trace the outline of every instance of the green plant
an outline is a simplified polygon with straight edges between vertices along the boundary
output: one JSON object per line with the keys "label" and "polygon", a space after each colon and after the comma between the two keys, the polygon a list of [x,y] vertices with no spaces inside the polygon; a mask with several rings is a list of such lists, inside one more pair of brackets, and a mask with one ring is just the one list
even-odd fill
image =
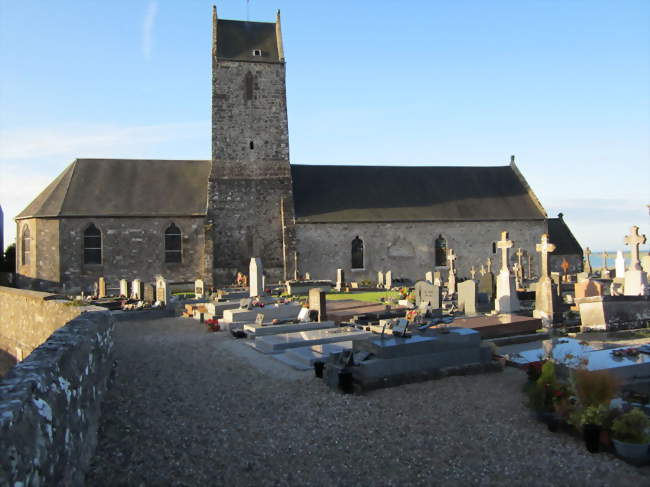
{"label": "green plant", "polygon": [[528,406],[535,410],[539,411],[552,412],[554,409],[553,399],[555,392],[558,388],[555,370],[555,364],[551,361],[546,361],[541,368],[541,373],[538,379],[528,387]]}
{"label": "green plant", "polygon": [[596,425],[601,426],[603,425],[609,413],[609,409],[607,405],[603,404],[587,406],[581,413],[580,421],[582,425],[588,424],[592,424]]}
{"label": "green plant", "polygon": [[634,408],[615,419],[612,426],[612,430],[614,438],[622,442],[639,444],[650,443],[650,434],[647,432],[650,427],[650,419],[639,408]]}
{"label": "green plant", "polygon": [[605,370],[595,371],[591,371],[584,369],[575,369],[575,390],[580,403],[584,409],[589,407],[604,404],[608,405],[620,390],[621,382],[616,376]]}

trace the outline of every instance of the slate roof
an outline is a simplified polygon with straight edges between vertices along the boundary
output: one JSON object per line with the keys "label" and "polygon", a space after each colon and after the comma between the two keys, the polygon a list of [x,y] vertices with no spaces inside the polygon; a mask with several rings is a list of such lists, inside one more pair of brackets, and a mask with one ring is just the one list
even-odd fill
{"label": "slate roof", "polygon": [[546,218],[545,212],[514,165],[498,167],[439,167],[367,166],[335,166],[291,165],[292,171],[296,219],[300,223],[311,223],[417,221],[531,220],[542,220]]}
{"label": "slate roof", "polygon": [[17,219],[33,217],[96,216],[206,216],[208,183],[211,166],[211,161],[171,160],[81,159],[77,159],[70,165],[16,217]]}
{"label": "slate roof", "polygon": [[578,255],[582,256],[583,252],[582,248],[561,216],[557,218],[548,218],[548,227],[549,241],[555,245],[557,249],[550,255]]}
{"label": "slate roof", "polygon": [[[217,58],[223,59],[253,61],[258,62],[279,62],[278,48],[275,23],[253,22],[218,19],[217,24]],[[262,56],[253,56],[253,49],[258,49],[262,50]]]}

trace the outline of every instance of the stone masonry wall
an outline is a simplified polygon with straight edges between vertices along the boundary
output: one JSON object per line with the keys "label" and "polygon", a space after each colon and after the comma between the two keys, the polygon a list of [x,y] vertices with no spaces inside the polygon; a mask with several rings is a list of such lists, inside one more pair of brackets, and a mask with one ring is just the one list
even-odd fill
{"label": "stone masonry wall", "polygon": [[29,486],[55,485],[84,486],[84,473],[88,468],[96,446],[100,405],[112,369],[113,323],[110,312],[96,308],[74,319],[58,330],[26,359],[15,367],[0,383],[0,485]]}
{"label": "stone masonry wall", "polygon": [[[424,279],[426,272],[435,269],[435,240],[440,234],[446,239],[448,248],[452,248],[457,256],[456,265],[458,278],[469,277],[469,269],[473,264],[477,271],[488,257],[492,257],[493,271],[499,271],[501,251],[492,254],[492,243],[501,239],[501,231],[508,230],[510,240],[515,241],[510,253],[511,264],[517,261],[514,252],[518,247],[533,253],[533,273],[537,275],[539,261],[535,246],[542,234],[547,232],[545,221],[504,221],[500,222],[436,222],[309,224],[296,224],[296,230],[300,269],[301,273],[309,272],[313,279],[336,279],[336,268],[345,269],[347,281],[360,281],[366,279],[376,283],[378,270],[384,272],[391,270],[393,278],[402,277],[418,280]],[[364,241],[364,269],[351,271],[351,242],[357,236]]]}
{"label": "stone masonry wall", "polygon": [[[283,198],[286,221],[289,227],[293,221],[292,187],[289,160],[289,147],[284,63],[265,63],[219,60],[213,59],[212,133],[213,163],[209,187],[209,217],[214,223],[214,254],[215,282],[219,284],[231,282],[236,271],[247,271],[251,257],[262,257],[269,281],[281,279],[284,260],[283,256],[281,214],[280,208]],[[293,229],[288,228],[285,234],[288,260],[293,258]]]}
{"label": "stone masonry wall", "polygon": [[[91,291],[94,283],[101,276],[105,277],[108,287],[119,287],[119,279],[139,279],[145,282],[153,282],[156,275],[161,275],[171,282],[192,281],[202,276],[205,270],[203,264],[203,255],[205,242],[204,217],[171,217],[167,218],[68,218],[61,220],[61,248],[65,249],[61,257],[61,282],[68,289],[81,287],[85,292]],[[92,221],[102,234],[102,264],[96,265],[83,264],[83,232]],[[172,222],[182,231],[182,263],[164,263],[164,232]]]}
{"label": "stone masonry wall", "polygon": [[[59,253],[59,221],[55,219],[27,219],[17,222],[17,282],[20,287],[26,287],[34,289],[48,289],[56,286],[60,280]],[[30,230],[31,239],[30,244],[30,260],[28,265],[22,265],[22,232],[27,225]]]}
{"label": "stone masonry wall", "polygon": [[56,299],[56,295],[40,292],[4,287],[0,287],[0,350],[13,357],[19,361],[26,357],[36,348],[46,341],[51,334],[84,311],[88,307],[69,306]]}

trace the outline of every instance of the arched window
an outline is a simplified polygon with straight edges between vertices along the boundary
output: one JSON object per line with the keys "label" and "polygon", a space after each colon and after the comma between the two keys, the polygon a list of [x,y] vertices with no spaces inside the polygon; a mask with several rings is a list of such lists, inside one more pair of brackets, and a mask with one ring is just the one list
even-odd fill
{"label": "arched window", "polygon": [[30,265],[31,236],[29,226],[23,226],[23,231],[21,239],[21,265]]}
{"label": "arched window", "polygon": [[363,242],[358,236],[352,241],[351,248],[351,269],[364,269],[364,253]]}
{"label": "arched window", "polygon": [[181,241],[181,231],[173,222],[165,231],[165,263],[180,263],[182,254]]}
{"label": "arched window", "polygon": [[435,266],[447,266],[447,244],[445,239],[440,235],[435,241]]}
{"label": "arched window", "polygon": [[102,264],[102,238],[100,230],[92,223],[84,230],[83,251],[84,264]]}

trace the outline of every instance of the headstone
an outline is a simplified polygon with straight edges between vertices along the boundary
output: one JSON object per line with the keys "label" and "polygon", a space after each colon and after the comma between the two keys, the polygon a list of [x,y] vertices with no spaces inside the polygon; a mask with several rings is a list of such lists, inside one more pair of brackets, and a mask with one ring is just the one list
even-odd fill
{"label": "headstone", "polygon": [[630,246],[630,265],[629,270],[625,272],[624,293],[627,296],[642,296],[649,293],[647,274],[641,267],[639,259],[639,245],[646,243],[646,235],[639,235],[637,226],[632,226],[630,235],[626,236],[624,240],[625,244]]}
{"label": "headstone", "polygon": [[338,270],[337,268],[336,289],[337,291],[341,291],[345,284],[345,277],[344,270],[340,268]]}
{"label": "headstone", "polygon": [[587,274],[591,274],[592,273],[592,269],[590,261],[590,256],[592,252],[591,251],[589,247],[584,248],[584,264],[583,271],[587,273]]}
{"label": "headstone", "polygon": [[528,254],[528,258],[527,279],[530,280],[532,279],[532,261],[533,259],[531,254],[529,252]]}
{"label": "headstone", "polygon": [[424,303],[434,309],[440,309],[442,301],[442,292],[441,288],[427,281],[418,281],[415,285],[414,291],[416,302],[416,306],[419,306]]}
{"label": "headstone", "polygon": [[387,289],[391,289],[392,287],[392,271],[387,271],[385,274],[384,283],[384,287]]}
{"label": "headstone", "polygon": [[518,284],[517,285],[518,288],[523,287],[524,273],[524,269],[522,257],[523,257],[525,253],[522,248],[518,248],[516,253],[518,266],[515,272]]}
{"label": "headstone", "polygon": [[138,279],[136,279],[132,281],[131,293],[131,298],[137,300],[142,300],[144,296],[144,292],[142,282]]}
{"label": "headstone", "polygon": [[481,278],[479,282],[479,293],[485,295],[487,302],[492,303],[494,299],[496,292],[496,283],[494,275],[492,272],[486,272]]}
{"label": "headstone", "polygon": [[318,312],[318,321],[327,321],[326,302],[326,291],[320,288],[313,288],[309,290],[308,303],[310,310],[314,310]]}
{"label": "headstone", "polygon": [[492,260],[489,256],[486,261],[487,271],[489,273],[491,272],[492,264]]}
{"label": "headstone", "polygon": [[99,287],[98,282],[93,282],[93,296],[94,296],[98,297],[99,293]]}
{"label": "headstone", "polygon": [[540,254],[540,262],[541,266],[540,273],[540,277],[536,285],[535,292],[535,308],[533,313],[533,317],[542,319],[543,325],[548,326],[559,321],[560,316],[557,312],[558,308],[558,298],[557,291],[554,287],[554,283],[549,274],[549,254],[555,250],[556,246],[548,241],[548,234],[543,234],[541,238],[540,243],[536,245],[536,249]]}
{"label": "headstone", "polygon": [[124,297],[128,298],[129,295],[128,290],[128,282],[126,279],[122,279],[119,281],[120,289],[120,296],[124,296]]}
{"label": "headstone", "polygon": [[519,265],[516,261],[513,265],[513,271],[515,279],[515,288],[517,289],[521,289],[522,287],[522,282],[520,278],[520,270]]}
{"label": "headstone", "polygon": [[485,267],[484,264],[481,264],[480,271],[481,276],[484,276],[486,273],[487,272]]}
{"label": "headstone", "polygon": [[623,278],[625,275],[625,260],[622,251],[618,250],[617,253],[615,260],[615,277],[619,278]]}
{"label": "headstone", "polygon": [[433,272],[431,271],[429,271],[425,273],[425,280],[431,283],[433,283],[434,278],[433,276]]}
{"label": "headstone", "polygon": [[153,303],[156,299],[156,288],[155,284],[147,283],[144,285],[143,292],[143,301],[150,303]]}
{"label": "headstone", "polygon": [[468,280],[458,284],[458,306],[467,316],[475,315],[477,306],[477,286],[474,280]]}
{"label": "headstone", "polygon": [[256,316],[255,320],[255,324],[259,326],[262,326],[264,322],[265,315],[262,313],[258,313]]}
{"label": "headstone", "polygon": [[440,287],[442,287],[442,272],[440,271],[434,271],[433,278],[433,284],[436,285]]}
{"label": "headstone", "polygon": [[106,296],[106,282],[104,277],[99,277],[98,282],[98,297],[101,298],[105,298]]}
{"label": "headstone", "polygon": [[580,298],[596,296],[602,296],[605,294],[605,290],[603,284],[599,281],[591,279],[586,279],[575,284],[574,293],[574,300]]}
{"label": "headstone", "polygon": [[640,259],[642,270],[646,272],[646,273],[650,272],[650,255],[645,255]]}
{"label": "headstone", "polygon": [[264,271],[261,259],[253,257],[250,261],[249,266],[249,280],[250,284],[249,291],[249,296],[252,297],[262,296],[264,291],[263,274]]}
{"label": "headstone", "polygon": [[448,294],[451,295],[456,292],[456,276],[455,261],[457,257],[454,253],[453,249],[449,248],[447,255],[447,259],[449,271],[448,275],[447,288]]}
{"label": "headstone", "polygon": [[204,281],[201,279],[196,279],[194,284],[195,288],[194,295],[195,293],[195,299],[202,299],[204,296]]}
{"label": "headstone", "polygon": [[476,270],[474,266],[472,265],[470,269],[471,280],[472,279],[474,282],[476,274]]}
{"label": "headstone", "polygon": [[497,242],[497,248],[501,249],[501,267],[496,282],[496,289],[495,308],[496,312],[502,314],[513,313],[519,310],[519,301],[516,292],[514,280],[511,275],[508,267],[509,257],[509,249],[513,247],[514,242],[508,239],[508,231],[502,231],[501,236],[501,240]]}
{"label": "headstone", "polygon": [[377,274],[377,288],[383,288],[384,286],[384,273],[380,271]]}
{"label": "headstone", "polygon": [[166,280],[161,276],[156,277],[156,282],[155,286],[156,290],[155,300],[165,304],[167,304],[169,300],[170,296],[169,288]]}
{"label": "headstone", "polygon": [[603,278],[608,279],[610,278],[610,272],[608,268],[608,264],[607,260],[609,255],[607,252],[603,252],[602,255],[602,264],[600,272],[600,276]]}
{"label": "headstone", "polygon": [[305,275],[305,280],[311,280],[311,276],[309,272],[306,272]]}
{"label": "headstone", "polygon": [[589,273],[587,272],[581,272],[576,275],[578,283],[587,280],[589,277]]}
{"label": "headstone", "polygon": [[359,287],[359,283],[354,281],[352,282],[350,282],[350,287],[353,289],[358,289]]}

